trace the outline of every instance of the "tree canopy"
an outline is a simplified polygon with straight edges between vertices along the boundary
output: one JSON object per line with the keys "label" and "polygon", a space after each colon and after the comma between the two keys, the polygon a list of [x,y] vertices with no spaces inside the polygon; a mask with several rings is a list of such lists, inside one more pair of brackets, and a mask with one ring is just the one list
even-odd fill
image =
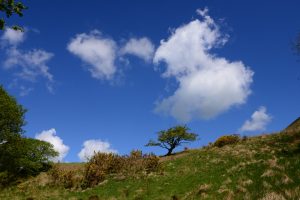
{"label": "tree canopy", "polygon": [[145,145],[148,146],[159,146],[159,147],[167,149],[168,151],[166,155],[171,155],[174,149],[184,143],[187,143],[196,140],[198,136],[197,134],[188,132],[189,130],[189,128],[185,126],[176,126],[171,128],[170,128],[167,130],[163,130],[159,132],[158,133],[158,137],[157,141],[151,140]]}
{"label": "tree canopy", "polygon": [[[28,7],[24,6],[22,2],[16,2],[13,0],[0,0],[0,15],[1,13],[7,18],[5,19],[4,17],[0,18],[0,30],[4,30],[6,26],[6,19],[11,17],[11,16],[15,14],[21,17],[23,16],[23,10],[27,8]],[[12,25],[14,26],[9,27],[15,30],[23,30],[22,27],[21,27],[17,25]]]}
{"label": "tree canopy", "polygon": [[3,139],[1,137],[5,136],[5,133],[12,133],[20,135],[24,133],[22,128],[25,124],[24,117],[25,112],[26,114],[26,109],[24,109],[21,105],[17,103],[15,98],[11,96],[6,92],[2,86],[0,86],[0,144]]}
{"label": "tree canopy", "polygon": [[25,137],[23,135],[24,132],[23,127],[25,123],[24,119],[24,115],[26,111],[22,105],[18,104],[15,98],[11,96],[6,92],[2,86],[0,86],[0,185],[6,185],[11,182],[15,180],[19,177],[24,177],[30,175],[36,175],[41,171],[45,170],[50,167],[51,162],[49,159],[58,155],[58,153],[53,149],[53,145],[47,142]]}

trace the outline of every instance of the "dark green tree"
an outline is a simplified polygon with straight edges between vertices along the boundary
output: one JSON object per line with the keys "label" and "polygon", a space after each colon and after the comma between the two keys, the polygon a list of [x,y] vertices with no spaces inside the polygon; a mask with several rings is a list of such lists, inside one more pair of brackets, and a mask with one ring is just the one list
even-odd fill
{"label": "dark green tree", "polygon": [[[15,14],[21,17],[23,16],[23,10],[27,8],[28,7],[24,6],[22,2],[16,2],[13,0],[0,0],[0,30],[4,30],[6,26],[6,20],[7,19],[11,17],[11,16]],[[22,27],[21,27],[17,25],[12,25],[14,26],[9,27],[15,30],[23,30]],[[1,15],[5,15],[3,16],[1,18]],[[7,18],[5,19],[4,17],[6,17]]]}
{"label": "dark green tree", "polygon": [[174,149],[184,143],[187,143],[196,140],[198,136],[197,134],[188,132],[189,130],[190,129],[185,126],[177,126],[170,128],[167,130],[163,130],[159,132],[158,133],[158,137],[157,141],[151,140],[145,145],[148,146],[158,146],[167,149],[168,151],[166,155],[166,156],[171,155]]}
{"label": "dark green tree", "polygon": [[45,170],[50,167],[51,163],[49,159],[58,155],[58,153],[52,149],[54,148],[50,143],[29,138],[24,137],[23,134],[24,132],[23,127],[25,123],[24,119],[24,115],[26,111],[21,105],[17,103],[16,99],[7,93],[1,85],[0,88],[0,185],[6,185],[11,182],[18,179],[20,177],[25,177],[31,175],[36,175],[41,171]]}
{"label": "dark green tree", "polygon": [[3,138],[1,137],[5,137],[6,133],[12,133],[18,135],[22,135],[23,133],[23,129],[21,128],[25,125],[24,116],[25,112],[26,114],[26,109],[24,109],[21,105],[17,103],[15,98],[11,96],[6,92],[2,86],[0,86],[0,143],[3,142]]}

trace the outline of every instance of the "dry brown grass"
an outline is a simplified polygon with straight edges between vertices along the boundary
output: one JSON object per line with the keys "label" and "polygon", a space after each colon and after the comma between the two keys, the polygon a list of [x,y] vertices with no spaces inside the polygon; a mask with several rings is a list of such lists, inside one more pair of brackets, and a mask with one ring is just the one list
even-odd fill
{"label": "dry brown grass", "polygon": [[276,174],[274,170],[268,169],[260,176],[263,177],[271,177],[275,175]]}
{"label": "dry brown grass", "polygon": [[286,200],[283,195],[273,192],[269,192],[271,193],[267,193],[261,200]]}
{"label": "dry brown grass", "polygon": [[284,174],[282,178],[282,181],[281,182],[286,185],[294,182],[293,181],[293,180],[285,174]]}
{"label": "dry brown grass", "polygon": [[272,187],[272,185],[266,181],[263,181],[263,187],[267,189],[271,189]]}

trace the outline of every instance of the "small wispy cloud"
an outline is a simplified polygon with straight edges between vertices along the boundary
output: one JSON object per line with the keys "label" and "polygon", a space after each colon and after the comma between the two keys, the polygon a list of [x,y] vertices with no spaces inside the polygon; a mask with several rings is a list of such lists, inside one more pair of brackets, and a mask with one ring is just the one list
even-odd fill
{"label": "small wispy cloud", "polygon": [[152,60],[155,49],[155,47],[152,42],[148,38],[144,37],[140,38],[132,38],[121,48],[120,53],[123,55],[127,54],[136,56],[148,62]]}
{"label": "small wispy cloud", "polygon": [[49,68],[47,64],[48,61],[54,56],[53,54],[40,49],[36,49],[29,51],[22,51],[16,48],[11,48],[7,50],[7,57],[5,61],[4,62],[4,68],[7,69],[19,68],[15,74],[18,77],[24,80],[35,82],[38,77],[42,77],[46,78],[49,82],[53,82],[53,75],[49,72]]}
{"label": "small wispy cloud", "polygon": [[19,82],[23,81],[32,82],[30,83],[37,82],[37,78],[45,78],[46,82],[47,89],[51,92],[53,92],[53,88],[54,80],[53,76],[50,72],[50,68],[47,63],[53,58],[54,54],[46,51],[42,49],[22,50],[19,45],[25,41],[27,32],[16,31],[8,28],[4,32],[1,37],[2,44],[2,48],[5,49],[6,55],[5,59],[1,62],[4,70],[11,71],[15,81],[14,85],[15,87],[19,87],[21,97],[28,93],[29,90],[32,91],[31,87],[27,88],[22,84],[18,86]]}

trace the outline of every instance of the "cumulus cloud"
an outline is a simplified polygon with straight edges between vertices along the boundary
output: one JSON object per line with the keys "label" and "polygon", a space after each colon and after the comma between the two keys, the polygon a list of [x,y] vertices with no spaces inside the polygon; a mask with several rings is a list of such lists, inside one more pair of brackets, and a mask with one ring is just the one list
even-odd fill
{"label": "cumulus cloud", "polygon": [[117,70],[116,71],[115,60],[117,47],[115,41],[109,38],[103,36],[98,30],[94,30],[88,34],[84,33],[76,35],[70,42],[67,46],[67,49],[73,54],[79,57],[82,61],[88,65],[88,69],[91,73],[92,77],[99,79],[105,79],[107,80],[112,79]]}
{"label": "cumulus cloud", "polygon": [[79,153],[78,152],[78,157],[79,157],[81,161],[85,161],[92,157],[93,156],[95,152],[110,153],[117,153],[117,151],[113,149],[111,149],[111,147],[110,143],[100,140],[88,140],[83,143],[83,147]]}
{"label": "cumulus cloud", "polygon": [[6,28],[4,32],[1,38],[1,40],[5,43],[9,43],[7,44],[15,46],[23,42],[25,38],[25,32],[13,30],[14,29]]}
{"label": "cumulus cloud", "polygon": [[151,60],[153,56],[155,48],[151,41],[148,38],[144,37],[139,39],[135,38],[131,38],[120,50],[121,54],[130,54],[138,57],[145,60],[147,62]]}
{"label": "cumulus cloud", "polygon": [[69,150],[69,147],[63,143],[63,141],[60,137],[56,135],[56,131],[53,127],[52,129],[46,130],[43,131],[35,136],[35,138],[39,140],[44,141],[51,143],[54,147],[54,150],[58,152],[59,154],[60,155],[56,157],[52,159],[52,160],[56,162],[61,161],[59,162],[63,161],[64,157],[68,154]]}
{"label": "cumulus cloud", "polygon": [[154,55],[153,61],[157,64],[164,62],[166,65],[166,71],[161,75],[165,78],[174,77],[178,83],[178,87],[174,94],[158,102],[155,109],[156,112],[171,115],[179,121],[187,122],[195,118],[207,119],[212,118],[228,110],[233,106],[245,103],[249,94],[251,93],[250,86],[252,82],[252,77],[254,73],[240,61],[236,61],[232,62],[225,58],[215,55],[210,51],[214,48],[219,47],[226,43],[227,37],[222,36],[218,26],[211,17],[207,15],[208,10],[196,10],[202,19],[197,19],[176,29],[167,40],[162,40]]}
{"label": "cumulus cloud", "polygon": [[265,130],[266,126],[271,122],[272,118],[267,112],[267,110],[266,108],[262,106],[258,110],[253,113],[250,120],[246,120],[242,127],[241,126],[240,131],[244,132],[247,131],[261,131]]}

